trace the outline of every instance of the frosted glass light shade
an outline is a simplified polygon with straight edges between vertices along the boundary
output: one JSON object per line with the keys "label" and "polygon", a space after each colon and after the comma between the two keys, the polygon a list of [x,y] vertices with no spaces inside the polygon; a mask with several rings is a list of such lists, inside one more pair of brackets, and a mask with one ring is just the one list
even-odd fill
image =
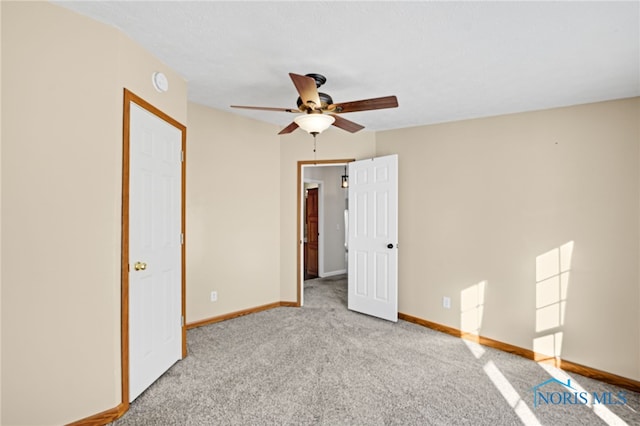
{"label": "frosted glass light shade", "polygon": [[305,114],[296,117],[294,121],[299,127],[311,134],[315,133],[318,134],[325,130],[334,123],[335,119],[332,115],[318,114]]}

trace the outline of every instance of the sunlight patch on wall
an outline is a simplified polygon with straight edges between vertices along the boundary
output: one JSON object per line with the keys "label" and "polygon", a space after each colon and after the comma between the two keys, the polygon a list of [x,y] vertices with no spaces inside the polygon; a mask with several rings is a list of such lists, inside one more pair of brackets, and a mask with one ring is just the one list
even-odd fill
{"label": "sunlight patch on wall", "polygon": [[535,353],[535,360],[537,361],[547,359],[551,357],[560,358],[561,356],[562,342],[563,332],[555,332],[557,333],[548,334],[534,339],[533,344],[533,349]]}
{"label": "sunlight patch on wall", "polygon": [[[469,335],[474,336],[479,336],[482,325],[484,310],[484,301],[487,282],[486,279],[461,291],[460,296],[460,328],[467,339]],[[485,350],[476,342],[463,339],[463,341],[474,356],[479,359],[484,354]]]}
{"label": "sunlight patch on wall", "polygon": [[536,258],[536,312],[535,331],[541,335],[533,339],[533,348],[537,360],[552,357],[561,357],[563,336],[562,327],[564,326],[574,242],[570,241],[541,255]]}
{"label": "sunlight patch on wall", "polygon": [[484,280],[461,291],[460,300],[461,311],[460,316],[461,331],[468,334],[479,335],[482,325],[484,310],[484,300],[487,281]]}

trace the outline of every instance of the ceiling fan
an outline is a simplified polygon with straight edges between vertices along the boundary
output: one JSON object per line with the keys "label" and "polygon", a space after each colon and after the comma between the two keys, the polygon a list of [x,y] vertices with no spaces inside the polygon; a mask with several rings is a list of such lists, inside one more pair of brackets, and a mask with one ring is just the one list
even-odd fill
{"label": "ceiling fan", "polygon": [[297,108],[280,108],[230,105],[234,108],[295,113],[304,113],[294,119],[294,121],[277,134],[289,134],[299,127],[315,136],[333,125],[349,132],[354,133],[364,128],[364,126],[343,118],[339,114],[353,112],[399,107],[396,96],[389,96],[334,104],[331,96],[316,90],[326,82],[326,78],[319,74],[309,74],[303,75],[288,73],[299,94],[297,101]]}

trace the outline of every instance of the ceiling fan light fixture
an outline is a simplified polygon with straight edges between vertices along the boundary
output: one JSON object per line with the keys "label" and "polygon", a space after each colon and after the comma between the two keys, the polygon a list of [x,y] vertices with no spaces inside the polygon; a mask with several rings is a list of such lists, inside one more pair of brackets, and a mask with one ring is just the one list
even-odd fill
{"label": "ceiling fan light fixture", "polygon": [[322,114],[305,114],[296,117],[294,121],[300,128],[306,131],[311,134],[317,134],[321,133],[333,124],[335,120],[334,116]]}

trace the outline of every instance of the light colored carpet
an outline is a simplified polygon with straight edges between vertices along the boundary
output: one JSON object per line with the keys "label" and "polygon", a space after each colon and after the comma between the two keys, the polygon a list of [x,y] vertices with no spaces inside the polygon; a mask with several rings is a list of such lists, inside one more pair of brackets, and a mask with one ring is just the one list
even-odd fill
{"label": "light colored carpet", "polygon": [[[460,339],[407,322],[391,323],[347,310],[346,276],[310,280],[305,283],[305,306],[301,308],[277,308],[190,330],[188,334],[188,357],[175,365],[132,404],[129,411],[113,425],[516,425],[521,424],[576,425],[621,424],[640,425],[640,395],[571,373],[571,383],[582,387],[586,392],[625,392],[627,403],[620,405],[541,405],[534,409],[533,387],[563,372],[553,369],[549,371],[536,363],[507,353],[471,344]],[[563,387],[551,383],[548,390],[562,392]]]}

